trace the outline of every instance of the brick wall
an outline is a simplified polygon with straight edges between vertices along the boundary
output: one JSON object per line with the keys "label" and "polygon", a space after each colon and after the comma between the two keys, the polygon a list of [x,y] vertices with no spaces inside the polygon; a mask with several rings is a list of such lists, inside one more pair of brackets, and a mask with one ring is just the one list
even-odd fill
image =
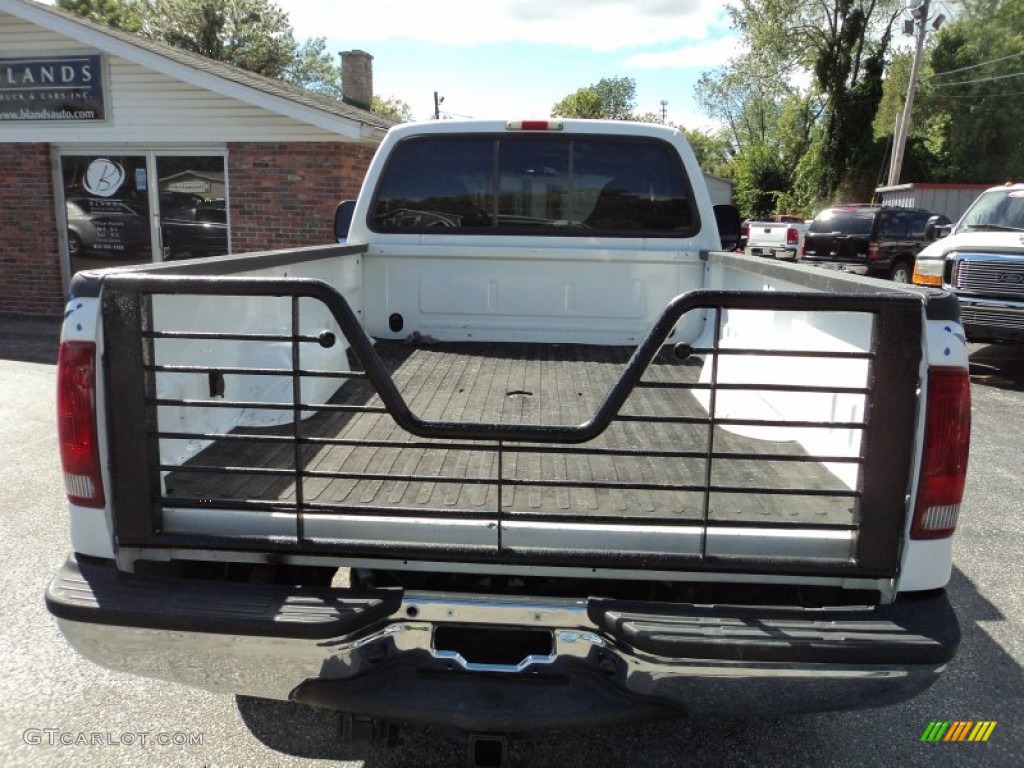
{"label": "brick wall", "polygon": [[228,171],[232,252],[237,253],[333,243],[333,215],[338,202],[356,197],[376,146],[341,142],[318,143],[238,143],[229,145]]}
{"label": "brick wall", "polygon": [[[333,215],[337,202],[356,197],[375,147],[341,142],[318,143],[233,144],[229,146],[229,192],[231,204],[232,248],[234,253],[333,243]],[[49,146],[45,144],[0,144],[0,167],[4,176],[0,188],[0,313],[31,315],[59,315],[64,306],[55,205],[53,197]]]}
{"label": "brick wall", "polygon": [[31,315],[58,315],[64,308],[55,208],[52,185],[49,144],[14,144],[0,143],[0,166],[4,175],[0,187],[0,313]]}
{"label": "brick wall", "polygon": [[343,102],[367,110],[371,108],[373,92],[373,71],[372,66],[373,56],[364,51],[358,50],[340,52],[341,64],[341,81]]}

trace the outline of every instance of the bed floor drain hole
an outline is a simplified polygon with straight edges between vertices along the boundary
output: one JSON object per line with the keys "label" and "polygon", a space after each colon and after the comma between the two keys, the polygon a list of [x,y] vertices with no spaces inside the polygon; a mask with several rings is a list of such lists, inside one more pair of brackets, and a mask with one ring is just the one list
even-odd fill
{"label": "bed floor drain hole", "polygon": [[527,390],[511,390],[506,393],[506,396],[510,398],[528,398],[533,396],[533,393]]}

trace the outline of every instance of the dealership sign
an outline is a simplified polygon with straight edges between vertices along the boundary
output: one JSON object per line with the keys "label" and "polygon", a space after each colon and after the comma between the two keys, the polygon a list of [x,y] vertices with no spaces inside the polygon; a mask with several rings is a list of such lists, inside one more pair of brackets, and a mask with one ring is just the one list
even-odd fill
{"label": "dealership sign", "polygon": [[12,58],[0,57],[0,122],[9,121],[103,121],[107,119],[105,83],[101,55],[79,55],[41,58]]}

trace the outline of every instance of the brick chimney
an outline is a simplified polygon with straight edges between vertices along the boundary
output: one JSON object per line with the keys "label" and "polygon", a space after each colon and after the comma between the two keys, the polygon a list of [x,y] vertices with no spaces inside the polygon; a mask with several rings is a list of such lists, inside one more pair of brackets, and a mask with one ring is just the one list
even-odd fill
{"label": "brick chimney", "polygon": [[372,67],[373,56],[362,50],[340,51],[341,63],[341,75],[342,99],[344,103],[363,109],[370,110],[373,94]]}

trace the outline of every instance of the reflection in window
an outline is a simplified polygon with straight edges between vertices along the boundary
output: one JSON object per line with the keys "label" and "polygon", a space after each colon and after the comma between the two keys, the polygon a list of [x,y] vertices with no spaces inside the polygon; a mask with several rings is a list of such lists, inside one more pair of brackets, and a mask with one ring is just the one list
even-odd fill
{"label": "reflection in window", "polygon": [[519,233],[552,235],[689,236],[700,229],[685,173],[671,146],[655,140],[569,138],[561,136],[471,136],[448,138],[415,138],[398,146],[384,172],[372,210],[370,228],[381,232],[434,232],[444,228],[456,234]]}
{"label": "reflection in window", "polygon": [[221,156],[158,156],[156,161],[159,189],[160,232],[164,260],[224,255],[229,252],[224,161]]}
{"label": "reflection in window", "polygon": [[152,252],[147,191],[146,160],[145,156],[63,156],[61,160],[65,207],[68,230],[67,235],[71,271],[150,261]]}

